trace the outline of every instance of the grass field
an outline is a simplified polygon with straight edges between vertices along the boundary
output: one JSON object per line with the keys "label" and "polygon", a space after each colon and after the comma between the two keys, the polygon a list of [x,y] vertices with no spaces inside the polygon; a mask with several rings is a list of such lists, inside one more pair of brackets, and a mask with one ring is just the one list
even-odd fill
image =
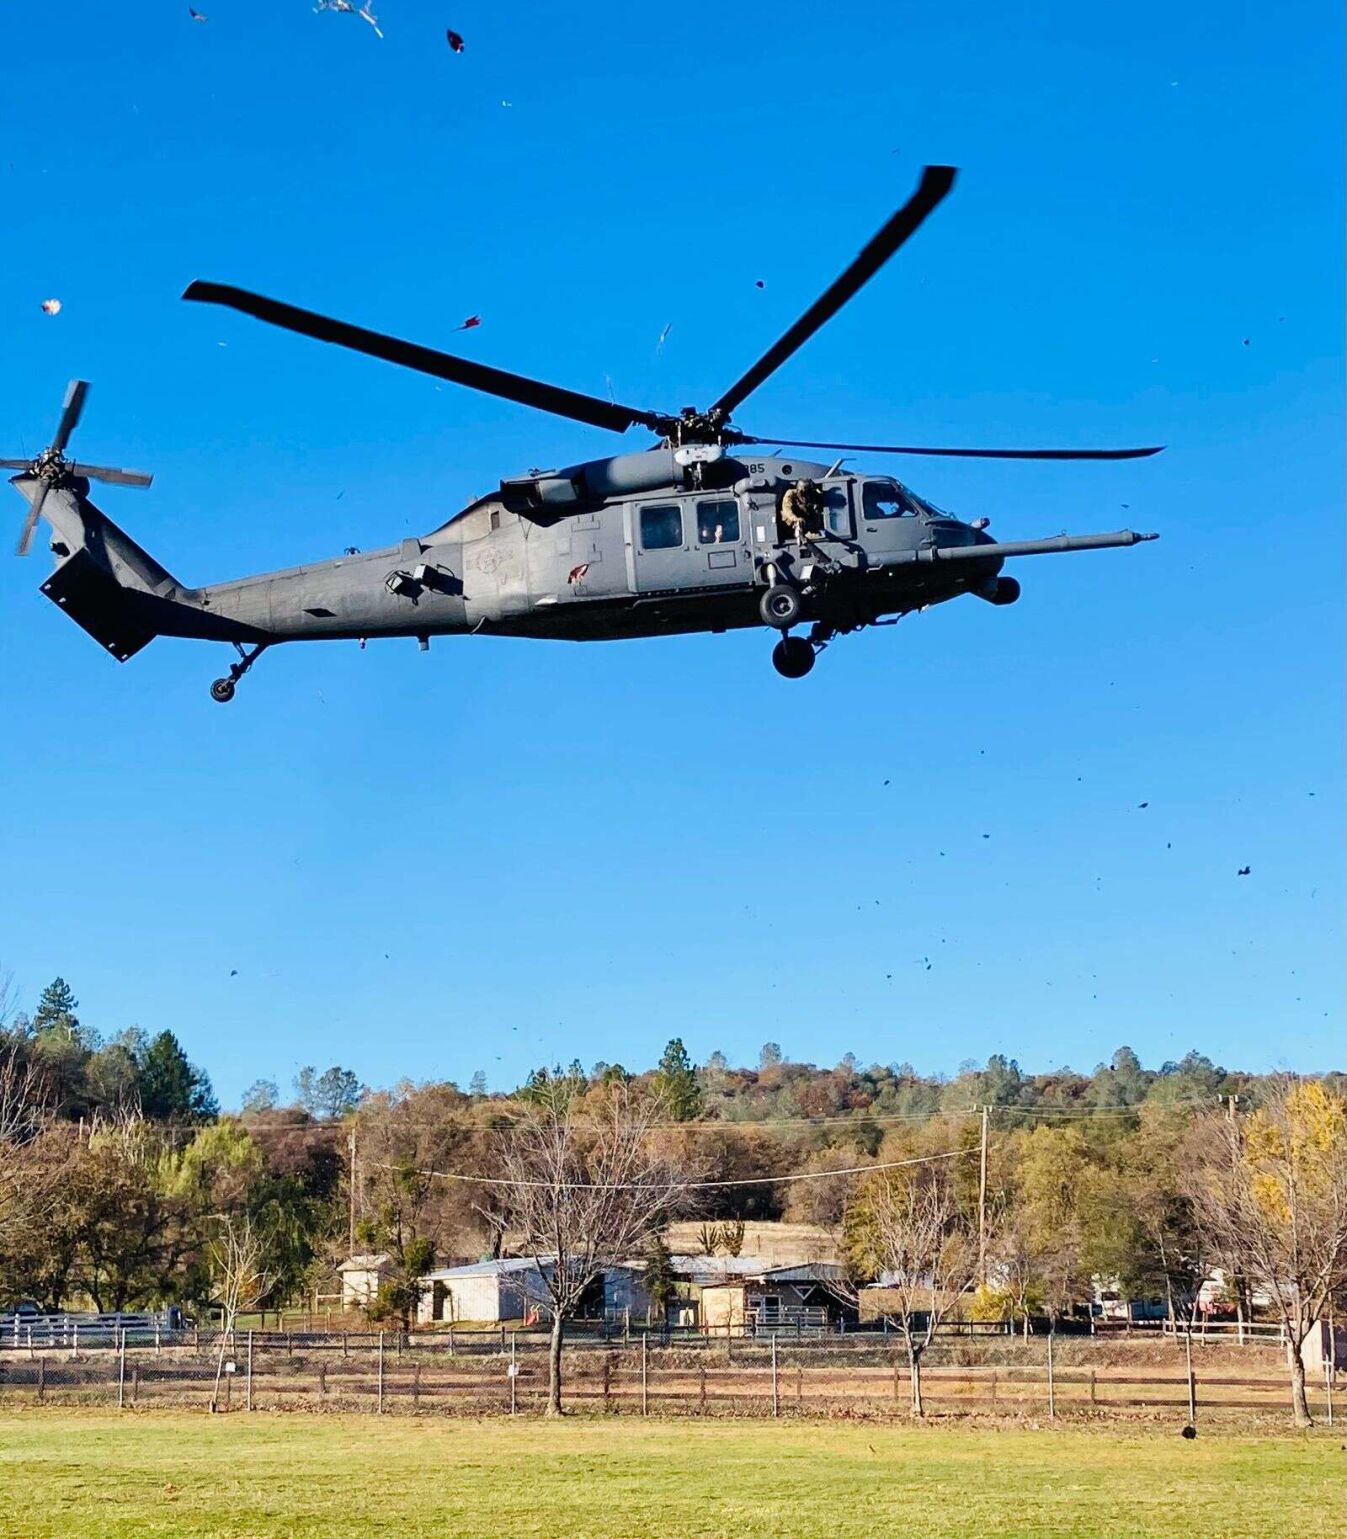
{"label": "grass field", "polygon": [[1326,1430],[1307,1436],[1216,1433],[1187,1442],[1173,1433],[1087,1428],[1057,1431],[936,1424],[918,1428],[833,1423],[714,1423],[580,1419],[562,1423],[316,1416],[105,1415],[37,1411],[0,1415],[0,1534],[7,1539],[109,1539],[113,1536],[227,1536],[231,1539],[353,1539],[366,1534],[411,1539],[513,1539],[530,1534],[585,1539],[776,1539],[872,1539],[876,1536],[1117,1536],[1235,1539],[1344,1534],[1339,1436]]}

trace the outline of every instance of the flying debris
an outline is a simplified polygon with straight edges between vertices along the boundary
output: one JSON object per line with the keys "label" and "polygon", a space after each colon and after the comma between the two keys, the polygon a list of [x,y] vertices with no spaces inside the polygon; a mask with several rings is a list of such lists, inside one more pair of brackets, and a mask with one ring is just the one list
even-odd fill
{"label": "flying debris", "polygon": [[480,315],[474,314],[466,318],[461,325],[454,329],[457,331],[464,331],[477,328],[481,325],[482,319]]}
{"label": "flying debris", "polygon": [[209,18],[189,5],[188,9],[190,18],[195,22],[202,23],[208,22]]}
{"label": "flying debris", "polygon": [[382,39],[384,35],[379,27],[377,18],[370,9],[370,0],[366,0],[358,9],[353,0],[316,0],[314,7],[315,12],[329,11],[355,15],[369,23],[378,37]]}
{"label": "flying debris", "polygon": [[665,343],[672,330],[672,323],[668,323],[662,330],[659,336],[656,349],[657,353],[662,351]]}
{"label": "flying debris", "polygon": [[1243,877],[1251,874],[1251,866],[1246,866],[1241,868],[1237,872],[1237,876]]}
{"label": "flying debris", "polygon": [[1149,801],[1144,801],[1138,805],[1139,810],[1147,809],[1149,805]]}
{"label": "flying debris", "polygon": [[765,288],[765,281],[760,279],[755,281],[755,286],[760,290]]}
{"label": "flying debris", "polygon": [[61,312],[62,306],[61,300],[57,298],[48,298],[41,301],[41,309],[45,314],[53,316]]}
{"label": "flying debris", "polygon": [[446,38],[449,48],[456,54],[462,53],[465,48],[465,41],[462,35],[451,29],[446,29]]}

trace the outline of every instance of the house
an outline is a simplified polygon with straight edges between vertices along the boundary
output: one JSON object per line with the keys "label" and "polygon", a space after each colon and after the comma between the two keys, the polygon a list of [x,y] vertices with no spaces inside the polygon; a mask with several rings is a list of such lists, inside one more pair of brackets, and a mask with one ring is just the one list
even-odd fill
{"label": "house", "polygon": [[494,1323],[511,1320],[522,1320],[546,1314],[547,1287],[545,1278],[552,1264],[529,1258],[483,1260],[472,1264],[434,1269],[425,1275],[417,1312],[417,1323],[450,1322]]}
{"label": "house", "polygon": [[[674,1296],[668,1301],[663,1324],[709,1330],[751,1331],[759,1329],[822,1329],[841,1322],[855,1323],[856,1307],[844,1285],[845,1269],[834,1261],[778,1264],[758,1256],[673,1255]],[[610,1317],[626,1309],[632,1318],[655,1320],[640,1263],[632,1263],[618,1270],[621,1275],[605,1287],[605,1303]]]}
{"label": "house", "polygon": [[390,1257],[385,1253],[352,1255],[338,1266],[342,1310],[359,1309],[373,1302],[387,1277],[390,1266]]}

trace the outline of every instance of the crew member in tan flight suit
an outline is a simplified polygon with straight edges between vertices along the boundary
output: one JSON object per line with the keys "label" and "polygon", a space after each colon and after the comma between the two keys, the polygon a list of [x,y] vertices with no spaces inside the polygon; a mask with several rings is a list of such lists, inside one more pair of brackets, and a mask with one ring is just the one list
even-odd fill
{"label": "crew member in tan flight suit", "polygon": [[780,521],[787,531],[787,538],[803,543],[820,538],[823,532],[823,502],[821,490],[813,480],[805,478],[798,481],[784,493],[780,510]]}

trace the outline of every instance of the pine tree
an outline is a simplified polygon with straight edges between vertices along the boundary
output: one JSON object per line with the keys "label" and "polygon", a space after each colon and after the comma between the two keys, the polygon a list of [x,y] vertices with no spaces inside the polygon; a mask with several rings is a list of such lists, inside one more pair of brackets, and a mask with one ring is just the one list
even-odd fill
{"label": "pine tree", "polygon": [[153,1038],[147,1046],[140,1068],[140,1099],[143,1115],[150,1121],[200,1122],[213,1120],[219,1111],[207,1075],[190,1063],[174,1034],[164,1030]]}
{"label": "pine tree", "polygon": [[691,1060],[680,1038],[673,1038],[666,1046],[655,1075],[655,1086],[667,1102],[672,1120],[681,1122],[692,1120],[699,1116],[703,1106],[703,1093]]}
{"label": "pine tree", "polygon": [[51,1032],[58,1032],[72,1039],[76,1038],[82,1029],[76,1013],[78,1003],[70,987],[62,977],[58,976],[42,991],[31,1024],[35,1036]]}
{"label": "pine tree", "polygon": [[647,1250],[646,1267],[644,1277],[645,1289],[654,1313],[658,1317],[667,1318],[668,1307],[677,1294],[677,1276],[663,1232],[653,1235]]}

